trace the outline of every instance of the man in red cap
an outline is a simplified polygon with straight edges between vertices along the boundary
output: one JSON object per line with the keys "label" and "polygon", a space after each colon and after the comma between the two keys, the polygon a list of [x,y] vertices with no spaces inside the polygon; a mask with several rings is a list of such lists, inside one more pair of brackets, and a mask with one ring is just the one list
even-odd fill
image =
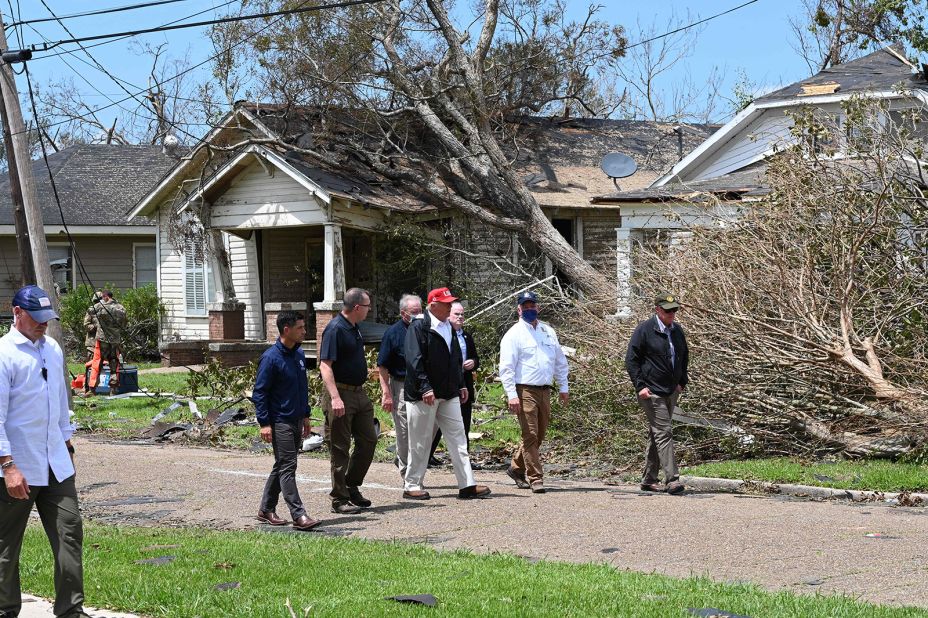
{"label": "man in red cap", "polygon": [[461,413],[461,402],[467,400],[468,392],[464,382],[462,354],[459,342],[448,319],[451,313],[452,303],[457,299],[446,286],[432,290],[427,297],[428,309],[410,323],[405,340],[406,375],[404,393],[407,404],[409,457],[405,479],[404,499],[427,500],[431,496],[423,488],[422,482],[427,469],[429,454],[436,423],[442,432],[453,466],[459,489],[458,497],[462,499],[483,498],[490,494],[490,488],[475,483],[467,446],[467,439]]}

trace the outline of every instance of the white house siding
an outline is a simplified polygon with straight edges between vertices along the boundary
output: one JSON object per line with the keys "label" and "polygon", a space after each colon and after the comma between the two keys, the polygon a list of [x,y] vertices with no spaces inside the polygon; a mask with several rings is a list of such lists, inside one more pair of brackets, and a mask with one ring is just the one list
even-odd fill
{"label": "white house siding", "polygon": [[325,221],[325,205],[316,199],[310,191],[280,170],[275,170],[274,176],[269,176],[262,165],[255,162],[236,177],[230,186],[211,206],[211,226],[222,229],[253,229],[305,225],[322,225]]}
{"label": "white house siding", "polygon": [[162,321],[161,340],[208,340],[208,316],[186,316],[184,268],[184,261],[182,252],[177,251],[170,241],[169,231],[173,219],[170,204],[165,204],[163,208],[159,209],[157,242],[159,271],[158,276],[159,295],[166,308]]}
{"label": "white house siding", "polygon": [[246,339],[264,340],[264,330],[263,307],[260,286],[260,278],[255,235],[246,240],[229,234],[228,241],[232,280],[238,300],[245,303],[244,325]]}
{"label": "white house siding", "polygon": [[776,146],[786,143],[790,140],[790,127],[794,124],[783,108],[767,109],[755,120],[741,129],[729,140],[721,146],[699,166],[682,174],[683,182],[717,177],[735,171],[759,160]]}

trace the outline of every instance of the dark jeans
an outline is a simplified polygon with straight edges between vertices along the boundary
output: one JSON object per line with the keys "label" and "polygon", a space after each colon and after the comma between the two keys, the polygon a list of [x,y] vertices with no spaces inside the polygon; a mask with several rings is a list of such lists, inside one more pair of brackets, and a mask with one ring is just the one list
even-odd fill
{"label": "dark jeans", "polygon": [[[469,435],[471,427],[473,403],[471,398],[474,394],[469,391],[469,397],[467,402],[461,405],[461,414],[464,425],[468,451],[469,453]],[[431,447],[430,456],[430,460],[434,455],[442,436],[440,428],[436,434]]]}
{"label": "dark jeans", "polygon": [[[363,390],[350,390],[339,388],[339,394],[345,406],[345,414],[337,419],[332,412],[330,397],[326,391],[323,395],[323,404],[326,414],[326,436],[330,449],[331,473],[333,487],[330,494],[333,504],[347,503],[350,497],[349,489],[361,486],[372,461],[377,441],[377,437],[374,425],[374,413],[371,401]],[[350,450],[352,439],[354,440],[354,449]]]}
{"label": "dark jeans", "polygon": [[12,499],[7,492],[5,484],[0,483],[0,614],[18,615],[22,607],[19,571],[19,561],[25,531],[33,503],[37,510],[50,543],[54,560],[54,583],[56,594],[53,613],[57,616],[71,616],[81,611],[84,599],[83,586],[82,555],[83,533],[74,475],[58,483],[53,473],[49,470],[49,486],[31,486],[28,500]]}
{"label": "dark jeans", "polygon": [[260,508],[263,511],[275,511],[278,503],[280,494],[283,493],[284,499],[289,508],[292,519],[295,520],[306,514],[304,507],[297,489],[296,479],[297,459],[302,443],[302,425],[297,423],[277,422],[271,424],[272,434],[272,445],[275,458],[275,463],[265,485]]}

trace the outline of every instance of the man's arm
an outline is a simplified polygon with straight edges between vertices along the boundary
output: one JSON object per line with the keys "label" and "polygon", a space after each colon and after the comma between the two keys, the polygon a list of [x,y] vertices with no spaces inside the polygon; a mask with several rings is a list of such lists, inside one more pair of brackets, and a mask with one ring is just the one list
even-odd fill
{"label": "man's arm", "polygon": [[465,331],[464,335],[468,351],[468,360],[472,360],[474,364],[470,371],[476,372],[479,368],[480,364],[480,360],[474,340],[471,334]]}
{"label": "man's arm", "polygon": [[273,385],[274,369],[273,359],[268,356],[262,356],[259,362],[256,374],[256,379],[252,394],[252,401],[255,406],[257,423],[259,423],[261,440],[270,443],[272,434],[269,404],[269,394]]}
{"label": "man's arm", "polygon": [[385,366],[379,363],[377,368],[382,395],[381,406],[386,412],[392,412],[394,404],[389,383],[389,373]]}
{"label": "man's arm", "polygon": [[[12,368],[5,362],[0,362],[0,465],[7,464],[13,460],[11,446],[5,429],[9,410],[9,403],[12,379]],[[9,495],[15,499],[27,499],[30,489],[26,480],[14,463],[3,469],[3,482]]]}
{"label": "man's arm", "polygon": [[626,368],[636,392],[641,397],[649,396],[650,392],[644,393],[647,387],[643,382],[641,378],[641,363],[644,350],[644,330],[645,326],[639,325],[635,330],[629,342],[625,360]]}
{"label": "man's arm", "polygon": [[334,371],[332,367],[333,360],[322,360],[320,363],[320,371],[324,385],[329,395],[331,402],[332,411],[335,417],[342,417],[345,413],[345,407],[343,402],[339,395],[334,376]]}
{"label": "man's arm", "polygon": [[680,337],[684,344],[684,352],[681,359],[682,369],[681,379],[679,383],[681,390],[688,384],[688,370],[689,352],[688,345],[685,338],[685,334],[681,327],[677,324],[676,328],[680,328]]}
{"label": "man's arm", "polygon": [[521,405],[516,388],[516,369],[518,362],[518,342],[514,332],[510,331],[506,333],[501,341],[500,348],[499,376],[507,397],[508,408],[511,413],[518,414],[521,410]]}
{"label": "man's arm", "polygon": [[566,403],[566,396],[569,391],[568,378],[568,361],[556,335],[552,329],[552,334],[555,344],[555,359],[554,376],[559,388],[559,392],[562,403]]}

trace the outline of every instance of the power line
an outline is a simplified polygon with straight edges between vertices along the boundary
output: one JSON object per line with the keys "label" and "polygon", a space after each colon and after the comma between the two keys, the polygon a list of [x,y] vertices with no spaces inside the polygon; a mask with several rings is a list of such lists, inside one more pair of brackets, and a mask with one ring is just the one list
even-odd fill
{"label": "power line", "polygon": [[651,38],[637,42],[633,44],[625,46],[623,50],[631,49],[666,37],[702,24],[717,18],[728,14],[755,3],[760,0],[749,0],[749,1],[737,6],[722,12],[692,23],[673,30]]}
{"label": "power line", "polygon": [[[249,34],[239,41],[228,46],[197,64],[161,81],[156,85],[160,86],[183,76],[216,59],[236,47],[257,36],[277,23],[280,19],[270,21],[264,26]],[[46,125],[42,128],[47,129],[90,117],[99,112],[119,105],[133,99],[135,96],[127,96],[109,104],[88,110],[88,113]],[[311,8],[315,10],[342,6],[340,3],[330,5],[319,5]],[[149,89],[141,89],[133,95],[140,95],[146,93]],[[379,2],[383,0],[367,0],[367,3]],[[302,6],[311,0],[303,0]]]}
{"label": "power line", "polygon": [[[162,24],[162,26],[168,26],[180,23],[206,13],[208,13],[241,1],[242,0],[229,0],[217,6],[201,10],[190,15]],[[108,45],[131,37],[125,36],[109,40],[104,41],[91,45],[84,46],[84,49],[88,49]],[[40,60],[52,58],[66,54],[74,53],[70,50],[67,50],[34,58],[34,60]]]}
{"label": "power line", "polygon": [[6,28],[13,28],[18,26],[27,25],[52,21],[77,18],[89,16],[101,15],[158,6],[163,5],[191,1],[189,0],[159,0],[140,4],[128,5],[78,13],[67,14],[59,17],[45,18],[17,21],[6,25]]}
{"label": "power line", "polygon": [[27,46],[34,51],[48,51],[62,44],[79,43],[121,37],[128,37],[195,27],[199,27],[275,17],[279,17],[334,8],[344,8],[353,6],[375,4],[385,1],[383,0],[343,0],[345,1],[314,6],[245,15],[225,17],[211,20],[136,30],[60,40],[50,44],[34,45]]}

